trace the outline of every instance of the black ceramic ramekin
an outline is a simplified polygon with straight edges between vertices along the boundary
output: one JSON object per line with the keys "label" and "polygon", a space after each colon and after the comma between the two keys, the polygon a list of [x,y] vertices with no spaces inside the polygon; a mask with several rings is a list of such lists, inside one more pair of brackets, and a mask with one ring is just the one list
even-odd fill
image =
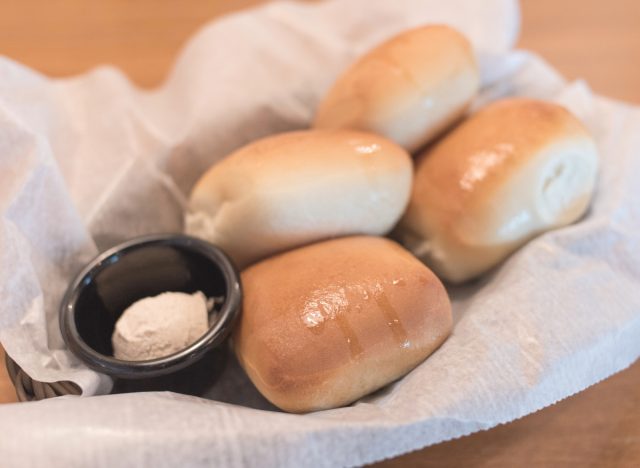
{"label": "black ceramic ramekin", "polygon": [[[187,236],[170,234],[146,236],[127,241],[102,253],[87,265],[69,286],[60,308],[60,325],[63,337],[70,350],[92,369],[111,376],[128,379],[145,378],[169,374],[193,364],[205,355],[208,351],[221,344],[230,333],[241,309],[242,295],[239,274],[225,253],[215,246],[202,240]],[[208,297],[224,296],[224,300],[207,332],[195,342],[183,350],[162,358],[144,361],[127,361],[114,358],[111,340],[116,321],[128,306],[142,298],[156,295],[168,291],[192,293],[200,290]]]}

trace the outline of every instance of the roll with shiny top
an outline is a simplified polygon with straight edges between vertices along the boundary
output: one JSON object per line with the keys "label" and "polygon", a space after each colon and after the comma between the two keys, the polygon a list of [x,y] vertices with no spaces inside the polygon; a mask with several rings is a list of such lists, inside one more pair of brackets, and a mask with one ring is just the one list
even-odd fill
{"label": "roll with shiny top", "polygon": [[407,205],[412,181],[412,161],[407,152],[391,141],[373,134],[347,130],[308,130],[275,135],[252,143],[236,151],[208,170],[195,185],[190,198],[190,209],[186,217],[186,232],[221,246],[240,268],[278,252],[322,239],[352,234],[385,234],[397,223]]}
{"label": "roll with shiny top", "polygon": [[408,208],[395,235],[411,250],[428,264],[440,277],[453,282],[462,282],[477,276],[495,266],[530,239],[548,230],[573,223],[585,213],[593,194],[598,164],[598,154],[593,138],[581,123],[566,109],[553,103],[520,98],[497,101],[479,111],[418,158],[412,194]]}
{"label": "roll with shiny top", "polygon": [[350,128],[374,132],[395,141],[410,152],[416,151],[462,116],[467,107],[479,89],[479,72],[471,45],[464,36],[452,28],[444,25],[430,25],[406,31],[373,49],[356,62],[339,77],[317,109],[314,124],[315,128]]}
{"label": "roll with shiny top", "polygon": [[321,242],[278,255],[253,265],[242,273],[244,295],[242,316],[234,335],[234,345],[239,361],[258,390],[275,405],[286,411],[302,413],[346,405],[403,376],[430,355],[450,334],[452,327],[451,305],[443,285],[434,274],[410,253],[394,242],[384,238],[357,236]]}

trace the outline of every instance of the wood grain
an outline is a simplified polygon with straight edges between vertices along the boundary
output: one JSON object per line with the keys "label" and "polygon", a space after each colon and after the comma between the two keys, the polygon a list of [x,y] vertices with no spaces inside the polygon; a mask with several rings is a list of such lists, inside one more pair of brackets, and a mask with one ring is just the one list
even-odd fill
{"label": "wood grain", "polygon": [[615,98],[640,104],[640,2],[635,0],[525,0],[521,2],[522,8],[523,27],[519,47],[537,52],[563,73],[569,79],[584,78],[596,92]]}
{"label": "wood grain", "polygon": [[50,76],[59,77],[79,74],[101,64],[111,64],[122,69],[139,85],[147,87],[159,84],[166,75],[180,48],[194,32],[211,18],[260,3],[265,0],[234,0],[230,1],[210,0],[105,0],[97,1],[75,0],[52,0],[45,2],[38,0],[7,1],[0,0],[0,53],[23,63]]}
{"label": "wood grain", "polygon": [[443,443],[378,464],[377,468],[388,468],[406,466],[429,468],[462,467],[470,468],[491,467],[510,467],[520,465],[528,467],[640,467],[640,361],[629,369],[614,376],[609,379],[555,405],[514,422],[452,441]]}
{"label": "wood grain", "polygon": [[[15,1],[0,0],[0,54],[8,56],[48,75],[57,77],[77,74],[103,63],[110,63],[122,69],[140,86],[151,87],[162,82],[179,50],[190,35],[213,17],[263,2],[259,0],[212,1],[208,0],[108,0],[89,2],[85,0]],[[515,422],[453,441],[441,444],[382,463],[377,466],[468,467],[557,466],[622,467],[640,466],[640,362],[633,367],[565,401]],[[636,0],[522,0],[523,29],[519,47],[536,51],[570,79],[583,78],[599,93],[640,104],[640,3]],[[0,366],[0,403],[15,401],[15,396],[3,366]]]}

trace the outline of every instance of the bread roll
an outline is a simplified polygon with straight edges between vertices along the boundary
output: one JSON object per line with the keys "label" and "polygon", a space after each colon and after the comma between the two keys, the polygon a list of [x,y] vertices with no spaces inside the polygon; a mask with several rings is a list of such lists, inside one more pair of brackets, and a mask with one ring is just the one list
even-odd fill
{"label": "bread roll", "polygon": [[300,413],[346,405],[404,375],[421,362],[439,346],[451,332],[452,324],[451,308],[445,289],[433,273],[407,251],[394,242],[383,238],[357,236],[321,242],[276,256],[256,264],[242,272],[244,295],[242,316],[234,336],[235,349],[240,362],[255,385],[266,398],[283,410]]}
{"label": "bread roll", "polygon": [[263,139],[243,147],[212,167],[196,184],[190,198],[191,209],[186,218],[186,231],[223,247],[240,268],[279,251],[330,237],[352,234],[385,234],[393,227],[404,211],[409,198],[412,176],[412,162],[409,155],[399,146],[377,135],[347,130],[312,130],[281,134]]}
{"label": "bread roll", "polygon": [[427,263],[441,277],[453,282],[461,282],[474,277],[493,267],[529,239],[547,230],[572,223],[582,216],[589,204],[594,187],[598,163],[597,151],[592,137],[576,118],[560,105],[528,99],[508,99],[491,104],[466,121],[418,159],[410,204],[397,233],[402,242]]}
{"label": "bread roll", "polygon": [[452,28],[441,25],[431,25],[404,32],[372,50],[349,68],[336,82],[319,106],[313,125],[318,128],[350,128],[371,131],[395,141],[410,152],[417,150],[462,115],[479,88],[479,72],[471,46],[464,36]]}

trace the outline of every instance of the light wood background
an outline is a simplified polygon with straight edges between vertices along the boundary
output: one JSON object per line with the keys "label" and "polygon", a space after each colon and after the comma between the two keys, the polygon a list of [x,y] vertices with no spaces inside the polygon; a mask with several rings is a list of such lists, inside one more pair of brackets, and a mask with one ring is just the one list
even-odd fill
{"label": "light wood background", "polygon": [[[19,61],[50,76],[65,76],[81,73],[101,63],[110,63],[122,68],[139,86],[152,87],[162,81],[184,41],[200,26],[215,16],[260,3],[265,0],[107,0],[97,1],[75,0],[23,1],[0,0],[0,54]],[[640,362],[629,369],[565,401],[515,422],[484,432],[441,444],[385,462],[379,466],[465,467],[508,467],[516,465],[541,466],[640,467]],[[569,78],[585,78],[596,92],[640,105],[640,0],[522,0],[523,30],[519,46],[538,52]],[[0,365],[0,403],[14,402],[15,397],[4,368]]]}

